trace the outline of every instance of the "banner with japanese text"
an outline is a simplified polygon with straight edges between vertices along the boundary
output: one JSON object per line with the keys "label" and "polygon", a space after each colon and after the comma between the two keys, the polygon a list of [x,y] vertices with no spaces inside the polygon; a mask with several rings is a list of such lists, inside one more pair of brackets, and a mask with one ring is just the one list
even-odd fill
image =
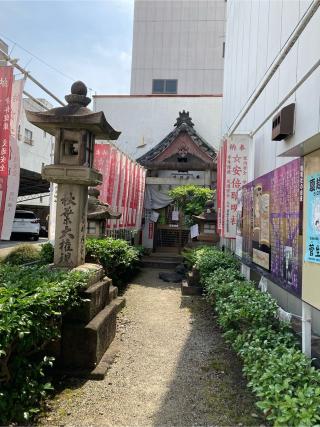
{"label": "banner with japanese text", "polygon": [[22,79],[13,81],[11,101],[11,109],[10,132],[11,132],[10,141],[8,167],[8,174],[5,207],[3,220],[3,224],[1,232],[1,240],[10,240],[16,207],[20,181],[20,156],[18,142],[18,131],[22,102],[22,97],[25,79]]}
{"label": "banner with japanese text", "polygon": [[225,197],[224,193],[226,173],[226,161],[227,141],[223,139],[217,158],[217,229],[218,233],[222,236],[224,235],[224,207],[225,207],[224,203]]}
{"label": "banner with japanese text", "polygon": [[115,213],[122,213],[121,218],[117,220],[111,219],[107,221],[107,228],[112,229],[140,229],[141,225],[146,173],[145,169],[115,147],[109,144],[95,144],[95,155],[94,166],[103,174],[103,181],[102,185],[98,187],[100,191],[100,200],[110,206]]}
{"label": "banner with japanese text", "polygon": [[250,137],[246,135],[234,135],[227,139],[225,144],[226,148],[223,168],[225,168],[223,191],[223,195],[224,199],[223,204],[223,218],[222,216],[223,225],[222,236],[228,238],[236,239],[237,209],[238,190],[247,183],[248,171],[248,152]]}
{"label": "banner with japanese text", "polygon": [[4,216],[6,200],[8,175],[9,169],[10,147],[10,135],[11,113],[11,102],[13,78],[13,67],[9,66],[0,67],[0,230],[2,235],[2,231],[4,223]]}

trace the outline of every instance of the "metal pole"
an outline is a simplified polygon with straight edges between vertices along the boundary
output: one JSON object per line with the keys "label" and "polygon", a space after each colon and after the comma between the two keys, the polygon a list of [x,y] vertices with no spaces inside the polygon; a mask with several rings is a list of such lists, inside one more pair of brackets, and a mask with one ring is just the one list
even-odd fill
{"label": "metal pole", "polygon": [[50,109],[43,104],[39,100],[35,98],[30,94],[26,91],[25,90],[22,92],[34,102],[44,109],[47,110],[48,110]]}
{"label": "metal pole", "polygon": [[311,324],[311,320],[312,316],[311,312],[311,308],[309,305],[302,301],[302,350],[305,355],[309,357],[311,357],[311,352],[312,348],[311,343],[312,345],[311,337],[312,339]]}
{"label": "metal pole", "polygon": [[2,53],[7,61],[13,65],[16,68],[23,74],[39,87],[57,102],[61,105],[65,107],[65,103],[64,103],[36,79],[28,72],[17,63],[17,60],[10,58],[8,54],[1,49],[0,48],[0,53]]}

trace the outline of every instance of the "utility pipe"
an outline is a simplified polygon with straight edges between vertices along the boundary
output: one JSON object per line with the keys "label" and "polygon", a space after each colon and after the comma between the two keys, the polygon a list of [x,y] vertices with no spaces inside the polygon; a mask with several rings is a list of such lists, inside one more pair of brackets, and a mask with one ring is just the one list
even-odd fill
{"label": "utility pipe", "polygon": [[34,102],[44,109],[47,110],[49,110],[49,108],[45,106],[42,102],[35,98],[30,94],[26,91],[25,90],[22,92]]}
{"label": "utility pipe", "polygon": [[10,56],[5,52],[1,49],[0,48],[0,53],[4,55],[4,59],[10,63],[16,68],[23,74],[39,87],[56,101],[61,105],[65,107],[65,103],[64,103],[50,91],[37,80],[28,72],[17,63],[17,60],[10,58]]}
{"label": "utility pipe", "polygon": [[268,115],[263,121],[254,131],[250,132],[250,136],[253,137],[264,125],[278,110],[293,94],[312,74],[320,65],[320,58],[309,70],[296,84],[289,92],[280,102]]}
{"label": "utility pipe", "polygon": [[311,4],[301,20],[299,22],[285,44],[282,48],[277,57],[269,69],[269,70],[263,79],[249,99],[246,104],[243,111],[238,116],[231,125],[228,131],[228,136],[231,136],[235,131],[261,94],[273,76],[284,60],[288,54],[311,19],[318,9],[320,5],[320,0],[313,0],[313,3]]}

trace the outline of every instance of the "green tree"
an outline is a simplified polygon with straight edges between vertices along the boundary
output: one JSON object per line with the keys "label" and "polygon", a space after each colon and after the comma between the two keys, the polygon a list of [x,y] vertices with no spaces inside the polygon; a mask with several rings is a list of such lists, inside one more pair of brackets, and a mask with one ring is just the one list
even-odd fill
{"label": "green tree", "polygon": [[198,215],[202,213],[204,209],[206,202],[213,199],[214,191],[210,189],[194,185],[182,185],[184,186],[179,186],[169,191],[169,195],[178,206],[184,212],[185,216],[190,218],[194,215]]}

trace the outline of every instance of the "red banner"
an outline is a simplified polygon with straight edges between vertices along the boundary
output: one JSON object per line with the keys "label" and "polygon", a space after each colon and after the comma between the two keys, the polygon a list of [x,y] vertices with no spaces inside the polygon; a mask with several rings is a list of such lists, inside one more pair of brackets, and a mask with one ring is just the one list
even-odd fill
{"label": "red banner", "polygon": [[5,207],[3,218],[3,224],[1,232],[1,240],[10,240],[17,201],[20,179],[20,157],[19,148],[17,140],[18,136],[18,130],[22,101],[22,96],[25,80],[26,79],[21,79],[13,81],[11,101],[11,121],[10,126],[11,130],[10,145],[10,154],[8,164],[8,172],[6,196]]}
{"label": "red banner", "polygon": [[122,212],[121,220],[107,220],[107,227],[115,229],[124,228],[130,228],[137,229],[141,228],[141,224],[146,170],[111,145],[95,144],[95,158],[94,165],[103,174],[103,183],[100,187],[100,200],[105,203],[108,203],[116,213]]}
{"label": "red banner", "polygon": [[0,67],[0,230],[2,231],[6,197],[7,189],[8,169],[10,153],[10,134],[11,112],[11,101],[13,77],[13,67],[3,66],[5,67]]}

